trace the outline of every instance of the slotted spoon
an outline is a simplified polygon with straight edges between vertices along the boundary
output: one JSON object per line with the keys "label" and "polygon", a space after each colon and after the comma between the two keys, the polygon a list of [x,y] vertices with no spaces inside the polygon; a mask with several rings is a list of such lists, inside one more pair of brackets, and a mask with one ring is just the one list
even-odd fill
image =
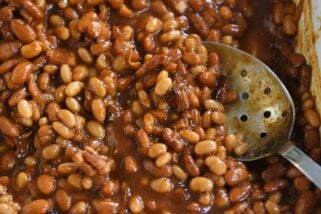
{"label": "slotted spoon", "polygon": [[227,128],[229,133],[245,133],[245,140],[249,145],[248,153],[236,158],[241,161],[251,161],[265,157],[277,153],[281,155],[289,161],[311,180],[317,187],[321,189],[321,167],[291,142],[290,138],[295,119],[295,114],[293,101],[285,86],[270,68],[253,56],[241,50],[222,44],[211,42],[203,42],[209,52],[216,52],[221,59],[222,73],[229,77],[234,89],[238,95],[238,99],[234,102],[226,106],[225,111],[227,118]]}

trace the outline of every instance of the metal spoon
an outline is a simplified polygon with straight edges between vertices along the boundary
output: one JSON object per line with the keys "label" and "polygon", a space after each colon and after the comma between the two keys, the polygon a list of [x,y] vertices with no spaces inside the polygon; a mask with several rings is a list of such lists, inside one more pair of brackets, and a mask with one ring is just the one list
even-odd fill
{"label": "metal spoon", "polygon": [[234,102],[226,106],[225,111],[227,118],[227,128],[230,133],[245,133],[245,140],[249,145],[249,149],[247,153],[237,158],[239,161],[251,161],[277,153],[281,155],[289,161],[311,180],[317,187],[321,189],[321,167],[298,148],[290,142],[290,138],[295,119],[295,113],[293,101],[289,93],[283,84],[270,68],[253,56],[236,48],[212,42],[203,42],[209,52],[216,52],[219,56],[221,60],[222,72],[230,78],[234,89],[238,95],[238,99]]}

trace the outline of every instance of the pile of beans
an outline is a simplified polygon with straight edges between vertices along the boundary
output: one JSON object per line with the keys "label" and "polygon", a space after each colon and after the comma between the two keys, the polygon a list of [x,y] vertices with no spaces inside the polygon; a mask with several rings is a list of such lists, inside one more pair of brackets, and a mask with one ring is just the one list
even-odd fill
{"label": "pile of beans", "polygon": [[[0,156],[0,213],[21,214],[69,213],[73,214],[100,213],[221,213],[229,214],[244,213],[321,213],[321,191],[315,188],[311,182],[291,165],[280,157],[274,156],[252,163],[240,163],[230,155],[241,155],[247,152],[248,146],[242,133],[226,133],[224,106],[236,100],[237,96],[229,79],[221,74],[220,59],[216,53],[209,53],[201,42],[207,40],[219,42],[236,47],[242,47],[241,41],[251,28],[251,23],[258,13],[256,3],[246,0],[82,0],[0,0]],[[269,64],[286,83],[296,101],[298,118],[296,123],[294,141],[306,151],[317,162],[321,162],[321,151],[319,135],[320,117],[316,111],[314,98],[309,91],[311,71],[303,56],[294,52],[293,43],[301,8],[286,0],[263,3],[269,5],[266,15],[268,35],[273,43],[271,50],[276,57]]]}

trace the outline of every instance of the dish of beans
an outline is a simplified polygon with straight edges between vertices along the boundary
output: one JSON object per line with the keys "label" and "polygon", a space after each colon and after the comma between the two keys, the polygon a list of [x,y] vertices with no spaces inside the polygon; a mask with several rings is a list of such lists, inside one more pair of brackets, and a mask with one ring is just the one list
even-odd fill
{"label": "dish of beans", "polygon": [[208,53],[201,41],[214,41],[240,48],[256,56],[270,66],[285,83],[295,101],[297,118],[292,140],[317,162],[321,162],[321,149],[319,135],[320,118],[315,108],[315,101],[309,90],[311,78],[311,69],[304,57],[294,51],[295,42],[303,1],[298,6],[287,0],[61,0],[0,0],[0,207],[0,214],[49,214],[68,213],[72,214],[103,213],[157,213],[166,214],[183,213],[266,214],[293,213],[297,214],[321,213],[321,192],[293,166],[279,156],[272,156],[258,161],[242,163],[232,157],[243,154],[249,149],[242,133],[228,133],[225,126],[224,107],[239,98],[228,76],[222,75],[219,56],[215,53]]}

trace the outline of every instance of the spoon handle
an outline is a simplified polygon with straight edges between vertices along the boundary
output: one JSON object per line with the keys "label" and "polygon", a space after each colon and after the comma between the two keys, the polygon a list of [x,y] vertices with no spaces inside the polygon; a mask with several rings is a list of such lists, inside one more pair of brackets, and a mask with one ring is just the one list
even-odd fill
{"label": "spoon handle", "polygon": [[299,148],[292,144],[289,144],[289,145],[282,149],[279,153],[285,158],[289,161],[307,177],[320,189],[321,189],[321,166],[314,161],[309,157],[302,151]]}

